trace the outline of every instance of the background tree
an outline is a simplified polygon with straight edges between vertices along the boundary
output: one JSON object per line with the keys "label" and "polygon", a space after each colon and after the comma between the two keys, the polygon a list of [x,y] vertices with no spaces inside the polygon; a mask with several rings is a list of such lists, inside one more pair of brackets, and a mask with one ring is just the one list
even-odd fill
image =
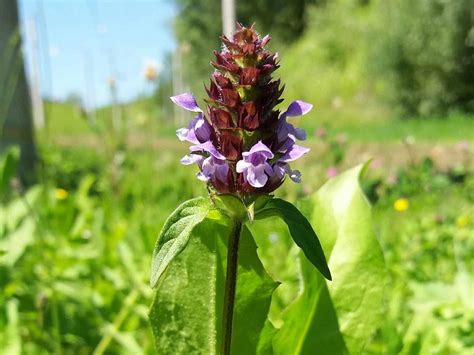
{"label": "background tree", "polygon": [[[192,83],[190,88],[197,91],[202,89],[202,84],[212,70],[209,64],[209,58],[214,48],[219,48],[219,37],[222,32],[221,9],[220,2],[213,0],[176,0],[178,11],[175,23],[175,32],[179,41],[182,60],[182,68],[186,84]],[[236,6],[237,20],[245,25],[249,25],[256,21],[258,30],[262,33],[271,33],[273,40],[270,44],[270,48],[287,44],[299,37],[303,32],[307,24],[306,13],[307,6],[311,4],[324,4],[326,0],[296,0],[292,1],[278,0],[263,0],[259,1],[247,0],[238,0]]]}
{"label": "background tree", "polygon": [[381,2],[381,21],[376,31],[374,51],[372,62],[388,85],[389,98],[393,106],[398,107],[405,116],[440,116],[453,111],[474,113],[474,0],[445,1],[439,0],[422,0],[414,2],[409,0]]}
{"label": "background tree", "polygon": [[18,9],[16,0],[2,0],[0,15],[0,153],[13,145],[18,145],[21,149],[19,172],[23,182],[28,183],[33,180],[37,157],[34,139],[31,103],[27,84],[23,57],[21,49],[21,37],[18,18]]}

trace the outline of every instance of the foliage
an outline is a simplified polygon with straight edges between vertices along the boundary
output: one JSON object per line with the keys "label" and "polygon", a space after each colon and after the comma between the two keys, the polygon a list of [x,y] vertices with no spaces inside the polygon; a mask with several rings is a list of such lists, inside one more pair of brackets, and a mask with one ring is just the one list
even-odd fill
{"label": "foliage", "polygon": [[[153,353],[154,343],[147,318],[147,310],[152,300],[148,278],[155,239],[168,214],[182,201],[205,194],[205,190],[188,169],[177,169],[180,152],[168,147],[152,152],[137,150],[126,153],[121,164],[112,169],[113,162],[105,160],[96,147],[42,147],[45,181],[24,195],[17,190],[0,206],[0,286],[2,290],[0,302],[0,347],[31,353],[62,351],[91,353],[99,344],[108,353]],[[380,180],[374,207],[374,227],[385,256],[390,279],[383,322],[365,348],[364,353],[371,354],[408,352],[419,353],[418,345],[422,344],[424,353],[440,351],[459,353],[472,346],[471,297],[464,296],[469,283],[466,273],[472,277],[472,199],[474,195],[471,164],[468,159],[464,164],[466,174],[463,179],[452,179],[451,171],[441,171],[434,165],[399,166],[399,174],[405,177],[394,184],[388,175],[369,170],[363,182],[376,178]],[[283,311],[302,295],[302,280],[298,261],[302,261],[285,224],[274,218],[265,222],[257,221],[249,225],[258,246],[258,256],[270,276],[282,284],[273,293],[269,316],[276,328],[283,327]],[[308,177],[309,191],[316,190],[324,179],[324,170],[318,170],[309,159],[302,170]],[[306,189],[292,190],[284,185],[279,197],[292,201],[307,195]],[[394,211],[393,202],[400,197],[408,198],[410,204],[405,212]],[[310,204],[297,206],[310,221],[316,217],[316,210]],[[263,327],[261,339],[273,337],[272,327]],[[315,228],[325,249],[324,232]],[[67,197],[56,192],[60,188],[67,191]],[[331,270],[335,281],[338,277],[335,270]],[[433,184],[443,176],[441,185]]]}
{"label": "foliage", "polygon": [[[314,273],[311,263],[325,276],[330,279],[330,275],[321,246],[308,221],[292,204],[278,198],[270,198],[255,206],[255,221],[274,216],[281,217],[288,226],[292,237],[308,258],[300,257],[303,286],[302,293],[283,314],[284,325],[270,337],[264,326],[274,285],[261,266],[254,248],[245,245],[254,239],[245,227],[243,232],[237,276],[236,313],[234,317],[232,350],[236,353],[257,353],[262,347],[271,353],[307,353],[316,348],[328,353],[360,352],[381,321],[381,309],[385,275],[382,254],[371,228],[370,209],[358,183],[361,166],[338,177],[324,186],[315,196],[314,215],[315,225],[323,236],[326,250],[337,273],[337,279],[327,285],[321,277]],[[165,224],[155,248],[152,275],[152,286],[158,281],[158,287],[150,315],[158,353],[203,351],[207,353],[216,353],[220,347],[224,286],[226,243],[230,230],[229,219],[215,209],[209,209],[204,200],[195,199],[186,202],[173,213]],[[163,267],[161,254],[173,248],[179,243],[179,254],[172,252]],[[164,241],[165,236],[171,243],[169,249]],[[165,271],[162,283],[157,279]],[[362,272],[364,283],[358,278]],[[183,241],[189,245],[183,249]],[[379,307],[374,310],[373,306],[378,303]],[[255,258],[249,263],[248,257]],[[200,305],[197,313],[196,302]]]}
{"label": "foliage", "polygon": [[380,247],[372,230],[370,207],[358,183],[362,165],[344,173],[326,183],[313,197],[314,210],[312,221],[321,239],[333,277],[333,282],[326,282],[309,268],[306,259],[300,258],[303,283],[302,292],[299,296],[283,315],[284,325],[275,338],[276,353],[310,354],[315,348],[322,354],[361,353],[369,339],[382,321],[382,306],[386,274],[384,261]]}
{"label": "foliage", "polygon": [[[220,348],[225,276],[227,241],[230,228],[225,218],[218,223],[210,217],[193,230],[189,245],[171,264],[162,282],[159,286],[150,313],[150,318],[155,338],[157,352],[165,354],[188,353],[196,352],[213,354],[218,353]],[[238,354],[256,353],[258,347],[264,347],[260,340],[260,336],[263,332],[272,293],[276,285],[266,273],[256,255],[256,246],[249,231],[244,227],[240,249],[240,259],[237,277],[237,291],[234,318],[234,329],[232,347],[232,352]]]}
{"label": "foliage", "polygon": [[415,2],[407,0],[400,1],[386,1],[381,3],[381,14],[383,19],[376,31],[379,42],[372,58],[374,65],[386,79],[386,83],[390,88],[391,100],[407,115],[440,115],[456,110],[474,113],[474,89],[472,85],[474,78],[474,59],[473,4],[471,0],[448,1],[438,0],[424,0]]}
{"label": "foliage", "polygon": [[[472,115],[474,94],[472,87],[473,75],[472,0],[451,1],[435,0],[425,0],[414,3],[408,0],[372,1],[341,0],[337,1],[298,1],[270,2],[266,1],[240,1],[237,7],[238,17],[245,25],[255,21],[262,33],[270,33],[281,49],[281,75],[286,83],[286,96],[291,99],[298,98],[315,103],[320,108],[319,115],[321,120],[334,124],[341,120],[359,120],[379,122],[382,116],[439,118],[459,111]],[[206,59],[218,45],[217,39],[221,30],[220,7],[209,1],[180,0],[178,6],[179,15],[175,24],[176,33],[180,43],[184,83],[198,93],[212,69]]]}
{"label": "foliage", "polygon": [[290,203],[281,199],[271,199],[257,212],[255,217],[257,220],[267,218],[273,216],[277,216],[283,219],[288,226],[291,235],[295,242],[302,250],[308,259],[321,273],[325,277],[331,281],[331,273],[327,266],[324,254],[318,238],[314,232],[312,226],[304,216],[299,212],[297,208]]}

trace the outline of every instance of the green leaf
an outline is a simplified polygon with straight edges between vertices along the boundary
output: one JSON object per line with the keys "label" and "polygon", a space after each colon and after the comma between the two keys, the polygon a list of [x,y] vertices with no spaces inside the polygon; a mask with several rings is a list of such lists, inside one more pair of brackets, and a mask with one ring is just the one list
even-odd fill
{"label": "green leaf", "polygon": [[313,270],[305,259],[301,257],[301,264],[303,287],[301,294],[287,310],[283,318],[284,324],[275,337],[274,346],[277,354],[313,354],[316,348],[318,354],[328,354],[361,353],[365,345],[382,320],[384,283],[387,275],[381,249],[373,231],[370,206],[359,185],[359,178],[364,167],[357,166],[326,183],[313,197],[314,211],[312,220],[328,259],[333,278],[333,282],[326,282]]}
{"label": "green leaf", "polygon": [[[150,320],[155,340],[156,349],[159,354],[217,354],[220,348],[226,261],[228,235],[231,227],[207,218],[192,231],[188,246],[169,266],[166,273],[160,282],[150,312]],[[244,226],[242,232],[240,244],[232,346],[232,354],[271,354],[268,350],[268,339],[272,329],[271,325],[265,325],[273,291],[276,285],[266,273],[257,256],[255,243],[248,229]]]}
{"label": "green leaf", "polygon": [[298,209],[290,203],[281,199],[275,198],[268,201],[255,215],[255,219],[258,220],[273,216],[277,216],[283,219],[288,226],[291,235],[296,244],[301,248],[308,259],[327,279],[331,280],[331,274],[326,261],[324,253],[318,238],[311,225]]}
{"label": "green leaf", "polygon": [[289,307],[284,314],[283,318],[284,324],[276,334],[273,345],[274,345],[275,354],[287,355],[285,354],[332,354],[336,355],[346,353],[343,339],[339,329],[336,312],[333,305],[324,280],[305,257],[300,256],[301,275],[303,286],[303,291],[300,295]]}
{"label": "green leaf", "polygon": [[0,240],[0,250],[6,251],[0,255],[0,265],[4,265],[8,267],[13,267],[16,262],[22,257],[26,250],[28,246],[34,242],[35,234],[34,236],[35,227],[35,223],[34,218],[30,217],[25,219],[17,229],[6,235],[6,237]]}
{"label": "green leaf", "polygon": [[212,196],[212,199],[216,207],[231,218],[236,218],[242,220],[246,217],[247,213],[246,208],[244,204],[240,199],[233,195],[229,194],[225,194],[217,195],[217,194]]}
{"label": "green leaf", "polygon": [[152,263],[152,268],[150,282],[151,288],[155,287],[158,281],[172,260],[181,253],[188,243],[192,231],[198,224],[202,222],[211,209],[211,204],[209,200],[204,198],[196,198],[185,202],[178,207],[167,219],[159,235],[153,252]]}
{"label": "green leaf", "polygon": [[18,146],[13,146],[6,150],[6,152],[0,156],[0,196],[2,196],[9,191],[9,184],[11,179],[15,176],[17,169],[20,154],[20,150]]}
{"label": "green leaf", "polygon": [[256,353],[256,349],[260,348],[259,354],[269,354],[269,349],[265,347],[265,342],[271,347],[271,342],[266,341],[265,338],[271,339],[271,334],[274,329],[270,323],[266,324],[271,301],[272,294],[278,284],[274,282],[266,272],[261,263],[257,254],[257,247],[253,237],[247,227],[243,226],[239,248],[239,261],[237,278],[236,299],[234,314],[234,324],[232,338],[232,354],[252,354]]}

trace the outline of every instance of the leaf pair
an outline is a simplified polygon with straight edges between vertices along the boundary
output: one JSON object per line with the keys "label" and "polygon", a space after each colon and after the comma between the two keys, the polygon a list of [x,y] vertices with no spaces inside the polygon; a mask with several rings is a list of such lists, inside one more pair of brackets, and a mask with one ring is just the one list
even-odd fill
{"label": "leaf pair", "polygon": [[[222,218],[221,224],[227,218],[212,207],[212,203],[207,199],[201,198],[197,198],[188,201],[179,206],[172,214],[165,223],[155,245],[152,261],[152,269],[150,283],[152,288],[156,286],[160,277],[161,277],[172,260],[183,251],[189,241],[193,229],[202,222],[211,211],[213,211],[217,219]],[[313,229],[308,221],[294,205],[281,199],[273,198],[275,199],[268,199],[263,206],[256,211],[255,216],[255,220],[261,220],[269,217],[276,216],[280,217],[288,225],[291,235],[298,246],[302,249],[306,256],[311,262],[327,279],[331,280],[331,275],[320,243]]]}

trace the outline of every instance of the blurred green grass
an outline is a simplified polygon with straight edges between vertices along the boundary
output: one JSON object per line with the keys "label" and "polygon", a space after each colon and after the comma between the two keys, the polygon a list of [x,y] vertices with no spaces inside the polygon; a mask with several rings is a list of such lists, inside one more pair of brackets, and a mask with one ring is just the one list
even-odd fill
{"label": "blurred green grass", "polygon": [[[17,340],[26,353],[54,352],[89,353],[104,339],[110,340],[107,353],[153,353],[153,345],[146,314],[152,295],[148,285],[151,257],[155,239],[168,214],[185,199],[206,194],[205,186],[195,178],[196,168],[180,166],[178,152],[172,149],[137,149],[106,154],[92,145],[63,147],[43,143],[41,152],[44,159],[43,180],[24,198],[19,196],[0,208],[7,220],[0,223],[0,240],[24,236],[1,261],[0,269],[3,292],[0,296],[0,310],[9,307],[11,313],[0,312],[0,334],[6,328],[0,339]],[[474,182],[472,172],[464,173],[460,179],[425,163],[398,167],[397,182],[393,182],[384,168],[372,169],[364,180],[367,193],[374,198],[374,226],[384,251],[391,277],[387,292],[386,320],[366,349],[367,354],[395,353],[416,347],[417,342],[430,343],[429,349],[453,350],[468,343],[470,312],[463,313],[463,304],[454,293],[452,301],[436,296],[432,308],[420,310],[417,300],[436,283],[454,291],[461,266],[469,271],[469,254],[473,250],[472,239],[468,237],[473,221]],[[254,231],[260,246],[259,253],[272,275],[279,275],[283,285],[275,295],[274,308],[275,314],[289,304],[298,290],[298,274],[288,233],[282,223],[259,224]],[[320,155],[316,153],[297,166],[303,171],[303,184],[285,182],[277,194],[304,207],[303,200],[324,183],[326,167],[331,163],[328,157],[332,152]],[[408,210],[400,211],[394,210],[394,202],[402,197],[409,201]],[[430,319],[431,328],[415,326],[420,314]],[[447,334],[443,345],[434,330]],[[18,323],[13,322],[12,313],[17,312]]]}
{"label": "blurred green grass", "polygon": [[[384,142],[398,142],[409,136],[415,138],[417,142],[432,143],[451,143],[463,140],[474,141],[474,125],[473,116],[462,114],[452,114],[446,117],[437,117],[422,119],[398,119],[390,116],[382,110],[362,111],[353,105],[347,108],[335,109],[331,107],[320,107],[315,102],[315,107],[311,113],[303,117],[294,120],[298,125],[306,129],[310,139],[314,138],[318,128],[324,128],[332,132],[345,134],[349,140],[361,143]],[[88,124],[88,116],[73,104],[46,102],[46,109],[48,124],[48,134],[53,138],[81,137],[94,134],[98,127],[106,128],[111,126],[112,114],[112,107],[105,107],[97,110],[95,117],[97,125]],[[174,131],[180,126],[174,122],[173,117],[160,117],[159,112],[149,110],[150,106],[154,104],[151,98],[121,105],[120,108],[126,125],[127,135],[133,136],[141,134],[145,131],[157,139],[174,137]],[[39,135],[42,137],[47,133],[39,131]]]}

